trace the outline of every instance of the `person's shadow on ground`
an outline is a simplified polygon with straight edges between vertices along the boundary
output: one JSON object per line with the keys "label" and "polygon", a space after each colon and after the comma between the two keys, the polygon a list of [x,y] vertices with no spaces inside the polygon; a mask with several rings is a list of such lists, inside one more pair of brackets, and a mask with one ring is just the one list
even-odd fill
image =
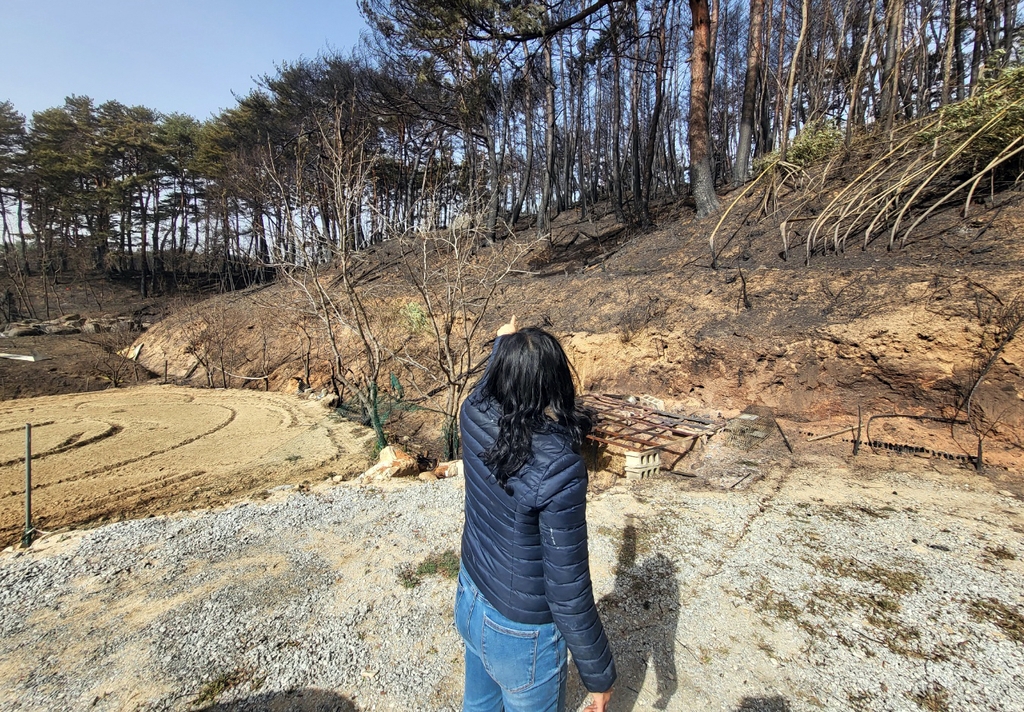
{"label": "person's shadow on ground", "polygon": [[[678,687],[675,659],[675,645],[679,611],[679,586],[675,564],[663,554],[656,553],[638,562],[638,528],[631,522],[624,528],[622,544],[618,556],[614,590],[597,603],[614,654],[618,673],[612,700],[614,712],[638,712],[649,709],[665,710]],[[571,665],[569,699],[577,708],[587,694]],[[651,665],[655,676],[657,695],[654,700],[639,701],[641,688]]]}
{"label": "person's shadow on ground", "polygon": [[198,712],[255,712],[259,711],[276,712],[358,712],[359,708],[347,697],[331,691],[311,688],[282,692],[268,692],[232,702],[214,704],[203,708]]}

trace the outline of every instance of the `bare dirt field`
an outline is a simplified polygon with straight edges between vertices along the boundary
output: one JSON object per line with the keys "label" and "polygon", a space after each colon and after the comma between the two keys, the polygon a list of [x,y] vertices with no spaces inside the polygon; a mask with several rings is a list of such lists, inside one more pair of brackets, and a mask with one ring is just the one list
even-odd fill
{"label": "bare dirt field", "polygon": [[44,530],[131,516],[135,517],[212,505],[240,495],[256,493],[276,485],[318,480],[338,473],[324,468],[339,458],[347,467],[361,470],[370,454],[364,432],[349,422],[331,417],[316,403],[277,393],[191,389],[168,386],[144,387],[10,401],[0,406],[0,543],[7,545],[18,539],[23,525],[25,423],[32,423],[34,524]]}

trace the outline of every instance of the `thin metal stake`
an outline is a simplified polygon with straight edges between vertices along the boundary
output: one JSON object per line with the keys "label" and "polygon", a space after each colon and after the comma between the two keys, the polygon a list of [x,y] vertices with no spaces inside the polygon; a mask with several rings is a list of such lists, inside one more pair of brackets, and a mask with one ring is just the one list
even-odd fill
{"label": "thin metal stake", "polygon": [[862,421],[862,410],[860,405],[858,405],[858,422],[856,432],[856,434],[853,445],[853,454],[854,456],[858,455],[860,443],[861,443]]}
{"label": "thin metal stake", "polygon": [[35,532],[31,522],[31,462],[32,458],[31,441],[31,423],[26,423],[25,476],[25,529],[21,543],[23,548],[27,548],[31,545]]}

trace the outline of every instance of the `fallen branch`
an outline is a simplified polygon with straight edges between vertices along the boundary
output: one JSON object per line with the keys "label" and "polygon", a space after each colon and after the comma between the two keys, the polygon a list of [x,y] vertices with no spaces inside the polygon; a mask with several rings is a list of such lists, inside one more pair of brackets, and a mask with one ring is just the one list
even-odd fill
{"label": "fallen branch", "polygon": [[856,430],[856,426],[850,426],[834,432],[818,436],[813,437],[808,439],[808,442],[813,442],[826,439],[849,432]]}
{"label": "fallen branch", "polygon": [[787,437],[778,421],[776,419],[775,423],[778,430],[788,451],[792,454],[794,451]]}
{"label": "fallen branch", "polygon": [[865,439],[874,450],[874,443],[871,438],[870,433],[870,427],[872,420],[876,419],[893,418],[906,418],[915,420],[930,421],[934,421],[952,424],[967,424],[967,420],[959,420],[954,417],[952,418],[937,416],[902,414],[895,413],[891,414],[882,414],[870,416],[865,425]]}

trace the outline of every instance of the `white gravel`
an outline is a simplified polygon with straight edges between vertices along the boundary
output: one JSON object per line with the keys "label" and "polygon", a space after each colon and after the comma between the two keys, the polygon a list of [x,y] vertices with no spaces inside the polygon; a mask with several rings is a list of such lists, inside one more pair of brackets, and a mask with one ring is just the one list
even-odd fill
{"label": "white gravel", "polygon": [[[991,491],[986,481],[964,470],[933,471],[908,457],[902,471],[853,471],[840,461],[763,465],[765,476],[740,489],[703,488],[668,476],[616,486],[590,501],[591,549],[595,588],[621,671],[612,712],[649,710],[1024,710],[1024,644],[1009,627],[1024,611],[1024,512],[1019,501]],[[0,707],[15,710],[155,710],[227,709],[459,710],[461,691],[461,645],[451,626],[454,580],[428,575],[413,589],[400,584],[398,567],[458,546],[463,513],[460,480],[377,487],[338,486],[306,492],[278,491],[266,502],[243,503],[218,511],[124,522],[44,539],[27,552],[9,551],[0,556]],[[570,709],[581,709],[584,694],[575,675],[570,680]]]}

